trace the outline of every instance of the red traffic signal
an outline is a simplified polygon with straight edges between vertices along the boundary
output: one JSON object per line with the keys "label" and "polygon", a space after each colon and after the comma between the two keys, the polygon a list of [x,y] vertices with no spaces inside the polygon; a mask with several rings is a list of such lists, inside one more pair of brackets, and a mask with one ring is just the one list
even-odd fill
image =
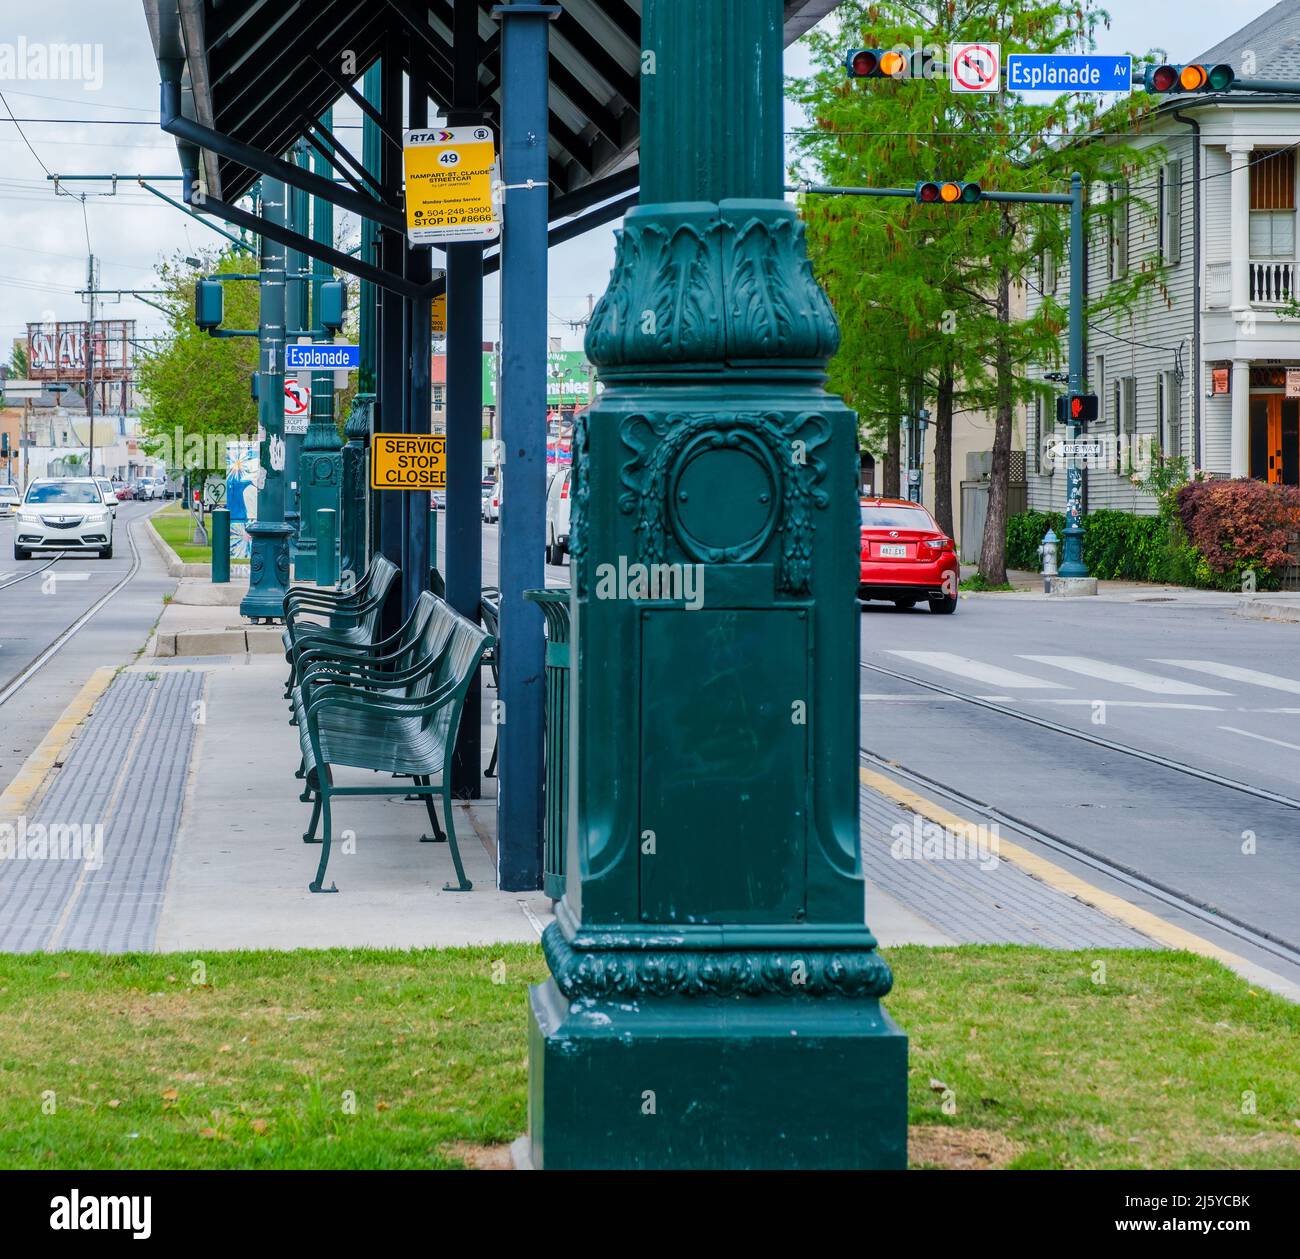
{"label": "red traffic signal", "polygon": [[1095,421],[1099,418],[1099,401],[1097,395],[1087,394],[1068,394],[1057,398],[1057,423],[1084,424]]}

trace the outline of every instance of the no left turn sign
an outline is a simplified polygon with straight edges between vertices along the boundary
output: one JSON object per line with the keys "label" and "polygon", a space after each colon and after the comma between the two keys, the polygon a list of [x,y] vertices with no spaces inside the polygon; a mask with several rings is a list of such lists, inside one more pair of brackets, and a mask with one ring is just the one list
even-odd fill
{"label": "no left turn sign", "polygon": [[997,92],[999,85],[1000,61],[1000,43],[968,43],[952,45],[949,50],[950,87],[954,92]]}

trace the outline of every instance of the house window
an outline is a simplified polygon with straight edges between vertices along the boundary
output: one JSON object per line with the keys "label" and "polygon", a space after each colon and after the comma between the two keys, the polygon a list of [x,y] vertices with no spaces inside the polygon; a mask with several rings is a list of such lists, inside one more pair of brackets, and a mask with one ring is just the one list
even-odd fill
{"label": "house window", "polygon": [[1163,261],[1168,265],[1178,264],[1181,255],[1182,215],[1182,160],[1172,160],[1163,167],[1160,173],[1160,248]]}
{"label": "house window", "polygon": [[1112,397],[1114,409],[1115,471],[1122,473],[1127,472],[1133,461],[1133,439],[1136,432],[1136,413],[1137,379],[1133,375],[1114,380]]}
{"label": "house window", "polygon": [[1054,294],[1057,286],[1057,266],[1055,254],[1051,249],[1045,249],[1042,254],[1040,262],[1041,285],[1042,291],[1045,296]]}
{"label": "house window", "polygon": [[1035,395],[1030,413],[1031,437],[1032,467],[1035,474],[1042,474],[1043,412],[1043,398],[1039,395]]}
{"label": "house window", "polygon": [[1250,217],[1249,232],[1250,254],[1252,258],[1293,258],[1295,249],[1295,150],[1288,149],[1270,153],[1254,160],[1250,168]]}
{"label": "house window", "polygon": [[1121,183],[1111,185],[1109,190],[1110,210],[1108,221],[1109,225],[1109,277],[1112,281],[1123,278],[1128,273],[1129,233],[1129,197],[1127,185]]}

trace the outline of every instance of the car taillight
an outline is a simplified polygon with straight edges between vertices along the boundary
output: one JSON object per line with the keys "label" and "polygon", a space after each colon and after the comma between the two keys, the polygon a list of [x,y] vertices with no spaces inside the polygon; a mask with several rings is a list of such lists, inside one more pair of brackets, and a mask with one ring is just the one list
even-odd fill
{"label": "car taillight", "polygon": [[563,481],[560,496],[561,500],[564,500],[568,498],[569,490],[569,481],[567,478]]}
{"label": "car taillight", "polygon": [[941,539],[925,539],[924,545],[933,550],[940,551],[952,548],[952,540],[945,537]]}

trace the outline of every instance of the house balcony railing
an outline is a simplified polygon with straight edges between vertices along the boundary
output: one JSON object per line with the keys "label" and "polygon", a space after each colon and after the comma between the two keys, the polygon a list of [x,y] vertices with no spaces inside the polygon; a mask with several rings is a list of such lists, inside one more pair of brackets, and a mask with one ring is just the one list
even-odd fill
{"label": "house balcony railing", "polygon": [[1252,260],[1249,264],[1249,289],[1250,301],[1253,306],[1276,307],[1289,305],[1300,290],[1297,286],[1297,263],[1293,261],[1270,260],[1261,261]]}
{"label": "house balcony railing", "polygon": [[[1287,306],[1295,299],[1300,301],[1300,262],[1270,259],[1266,260],[1251,260],[1248,264],[1248,296],[1251,306],[1261,308],[1277,308]],[[1231,263],[1224,261],[1207,263],[1205,270],[1205,308],[1211,310],[1228,309],[1231,305]]]}

